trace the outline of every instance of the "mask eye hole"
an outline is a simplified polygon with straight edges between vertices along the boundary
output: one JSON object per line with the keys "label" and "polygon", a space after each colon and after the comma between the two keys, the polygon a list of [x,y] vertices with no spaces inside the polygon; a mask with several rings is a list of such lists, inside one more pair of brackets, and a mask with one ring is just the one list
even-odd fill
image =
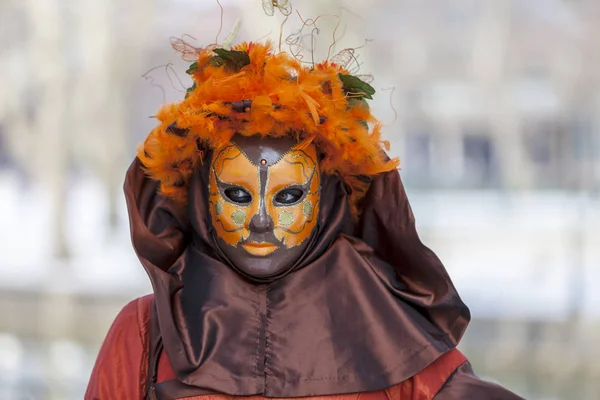
{"label": "mask eye hole", "polygon": [[231,201],[235,203],[242,204],[248,204],[251,202],[252,198],[251,194],[246,190],[240,187],[232,187],[224,190],[225,196]]}
{"label": "mask eye hole", "polygon": [[298,202],[304,195],[304,191],[300,189],[294,188],[286,189],[280,191],[275,195],[274,199],[277,204],[286,205],[290,205]]}

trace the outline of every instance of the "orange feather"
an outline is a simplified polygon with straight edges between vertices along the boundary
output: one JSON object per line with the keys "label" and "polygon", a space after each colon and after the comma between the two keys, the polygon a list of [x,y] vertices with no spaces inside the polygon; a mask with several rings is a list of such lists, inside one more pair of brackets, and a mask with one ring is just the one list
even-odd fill
{"label": "orange feather", "polygon": [[[389,143],[381,141],[381,127],[368,108],[348,101],[338,74],[348,72],[333,63],[321,63],[314,68],[306,67],[286,53],[273,54],[271,43],[242,43],[232,48],[249,53],[250,63],[237,72],[210,63],[214,47],[204,48],[198,55],[198,68],[192,75],[196,86],[182,102],[162,106],[156,116],[160,123],[148,136],[138,150],[138,156],[149,176],[159,182],[160,192],[164,195],[185,203],[187,195],[187,184],[196,166],[202,162],[204,155],[197,142],[214,149],[227,145],[236,132],[249,136],[258,134],[281,137],[293,135],[301,147],[314,143],[326,157],[320,162],[323,173],[339,175],[352,190],[350,197],[351,210],[358,216],[360,200],[369,184],[355,176],[369,176],[396,169],[399,163],[398,159],[389,159],[383,150],[389,148]],[[252,100],[250,112],[236,112],[230,103],[243,100]],[[166,131],[172,122],[188,132],[183,138]],[[365,121],[374,124],[371,131],[364,126]]]}

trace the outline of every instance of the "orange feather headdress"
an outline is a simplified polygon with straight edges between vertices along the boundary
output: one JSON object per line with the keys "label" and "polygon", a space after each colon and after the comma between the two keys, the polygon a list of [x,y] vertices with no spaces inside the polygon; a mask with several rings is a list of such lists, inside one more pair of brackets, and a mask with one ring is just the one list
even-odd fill
{"label": "orange feather headdress", "polygon": [[160,192],[185,203],[187,196],[187,184],[196,166],[201,163],[206,150],[217,150],[228,144],[234,134],[280,137],[294,137],[302,146],[313,143],[322,155],[320,166],[323,173],[339,175],[351,190],[349,202],[353,213],[357,215],[359,202],[368,186],[370,176],[397,168],[398,159],[388,159],[382,147],[388,145],[380,139],[381,125],[371,114],[365,100],[375,93],[373,88],[336,64],[327,62],[307,67],[287,53],[274,53],[270,44],[243,43],[229,50],[213,47],[200,50],[196,61],[188,70],[194,81],[184,100],[178,103],[164,105],[156,115],[160,123],[149,135],[137,153],[150,177],[159,182]]}

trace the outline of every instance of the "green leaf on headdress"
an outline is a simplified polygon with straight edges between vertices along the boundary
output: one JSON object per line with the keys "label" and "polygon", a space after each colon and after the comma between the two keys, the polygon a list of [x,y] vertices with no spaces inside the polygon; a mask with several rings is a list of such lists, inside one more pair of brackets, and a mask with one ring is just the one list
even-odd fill
{"label": "green leaf on headdress", "polygon": [[194,83],[191,87],[186,90],[186,94],[185,98],[187,98],[190,93],[194,90],[196,89],[196,82],[194,82]]}
{"label": "green leaf on headdress", "polygon": [[360,106],[368,110],[369,109],[369,105],[365,99],[364,97],[351,96],[347,100],[348,103],[351,107]]}
{"label": "green leaf on headdress", "polygon": [[222,66],[233,71],[237,72],[243,67],[250,64],[250,58],[247,52],[243,51],[235,50],[229,50],[221,48],[217,48],[212,51],[217,55],[212,57],[208,64],[215,66]]}
{"label": "green leaf on headdress", "polygon": [[191,75],[198,70],[198,62],[194,62],[194,63],[190,65],[186,72],[189,75]]}
{"label": "green leaf on headdress", "polygon": [[372,95],[376,92],[374,88],[370,85],[359,78],[355,76],[341,73],[337,73],[339,77],[342,82],[344,92],[354,98],[363,99],[372,99]]}

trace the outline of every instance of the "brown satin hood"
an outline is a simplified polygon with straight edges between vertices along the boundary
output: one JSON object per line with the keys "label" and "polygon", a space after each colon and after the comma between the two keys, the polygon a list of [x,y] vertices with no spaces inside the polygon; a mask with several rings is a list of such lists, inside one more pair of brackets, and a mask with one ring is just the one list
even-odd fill
{"label": "brown satin hood", "polygon": [[158,320],[165,351],[185,394],[213,392],[235,395],[262,395],[268,397],[296,397],[374,391],[392,386],[414,375],[457,344],[469,322],[469,311],[460,299],[441,262],[418,238],[412,213],[398,173],[390,171],[375,178],[364,200],[364,210],[359,223],[353,224],[348,214],[346,191],[337,176],[323,176],[318,230],[312,243],[291,272],[262,282],[251,281],[224,263],[215,250],[206,204],[206,162],[195,174],[190,186],[189,205],[186,210],[158,194],[156,183],[145,176],[137,158],[127,173],[125,192],[129,211],[133,245],[154,287]]}

